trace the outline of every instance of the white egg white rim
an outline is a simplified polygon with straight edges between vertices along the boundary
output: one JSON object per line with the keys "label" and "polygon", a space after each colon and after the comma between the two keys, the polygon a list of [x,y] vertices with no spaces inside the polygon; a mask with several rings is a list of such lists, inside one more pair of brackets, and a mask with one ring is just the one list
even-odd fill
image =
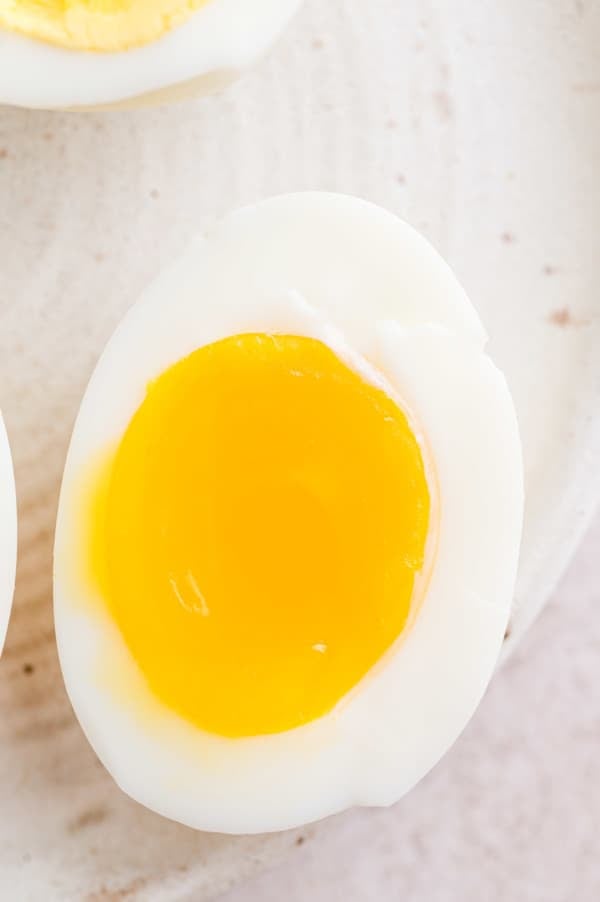
{"label": "white egg white rim", "polygon": [[0,572],[0,656],[3,649],[13,600],[15,580],[17,549],[17,518],[16,493],[11,454],[7,434],[2,416],[0,413],[0,557],[1,561]]}
{"label": "white egg white rim", "polygon": [[[516,573],[523,507],[522,462],[516,415],[505,381],[484,353],[485,338],[477,317],[449,269],[421,236],[387,212],[357,199],[325,194],[283,196],[237,212],[193,244],[148,290],[119,326],[96,368],[80,409],[66,463],[57,524],[55,555],[55,621],[62,671],[73,706],[95,751],[121,787],[137,801],[166,816],[199,829],[243,834],[279,830],[316,820],[354,805],[390,804],[402,796],[436,763],[466,725],[492,676],[508,618]],[[397,276],[402,282],[403,254],[417,266],[414,274],[420,296],[412,299],[399,323],[347,322],[352,347],[377,364],[413,410],[426,433],[438,469],[441,511],[438,551],[427,595],[414,625],[398,649],[331,714],[301,728],[272,736],[232,741],[200,732],[150,699],[151,717],[140,716],[139,699],[150,696],[115,627],[100,609],[82,606],[72,594],[65,563],[73,530],[72,503],[80,467],[112,439],[118,439],[142,397],[149,378],[200,345],[240,330],[288,331],[295,326],[288,306],[282,320],[271,280],[260,281],[269,263],[250,264],[256,247],[271,237],[270,245],[293,235],[295,219],[321,223],[333,245],[336,221],[349,269],[358,281],[374,262],[371,251],[396,245]],[[196,286],[216,288],[220,268],[230,255],[229,241],[246,236],[250,258],[238,255],[235,270],[250,294],[247,329],[228,321],[227,311],[207,328]],[[114,694],[94,674],[93,663],[109,651],[127,671],[133,694],[116,705]],[[328,271],[308,301],[341,328],[336,288]],[[326,265],[315,244],[298,252],[298,275],[312,253],[316,267]],[[468,444],[453,426],[469,418],[477,427]],[[457,545],[449,536],[456,523],[462,524],[461,567],[456,569]],[[260,316],[252,316],[252,297],[272,300]],[[304,320],[297,331],[320,338],[317,327]],[[356,232],[356,253],[347,251],[348,230]],[[165,318],[164,296],[172,297]],[[401,283],[389,285],[392,296]],[[483,464],[493,462],[492,474]]]}
{"label": "white egg white rim", "polygon": [[201,7],[186,21],[158,40],[138,48],[116,53],[100,53],[69,50],[34,40],[0,28],[0,103],[36,108],[70,108],[100,106],[134,98],[214,73],[234,74],[246,68],[268,49],[301,4],[301,0],[209,0],[205,6]]}

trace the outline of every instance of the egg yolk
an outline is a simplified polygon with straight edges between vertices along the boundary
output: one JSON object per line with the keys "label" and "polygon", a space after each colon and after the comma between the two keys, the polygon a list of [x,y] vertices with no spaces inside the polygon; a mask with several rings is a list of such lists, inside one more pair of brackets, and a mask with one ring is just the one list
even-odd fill
{"label": "egg yolk", "polygon": [[416,579],[423,568],[430,516],[430,496],[422,452],[406,414],[391,397],[346,365],[328,346],[315,339],[288,335],[242,334],[199,348],[151,382],[110,463],[103,517],[96,524],[92,552],[101,593],[151,691],[163,704],[203,730],[229,737],[269,734],[300,726],[330,711],[365,675],[399,637],[417,605]]}
{"label": "egg yolk", "polygon": [[187,19],[208,0],[0,0],[0,26],[20,33],[31,38],[51,43],[71,50],[118,51],[142,45],[157,39]]}

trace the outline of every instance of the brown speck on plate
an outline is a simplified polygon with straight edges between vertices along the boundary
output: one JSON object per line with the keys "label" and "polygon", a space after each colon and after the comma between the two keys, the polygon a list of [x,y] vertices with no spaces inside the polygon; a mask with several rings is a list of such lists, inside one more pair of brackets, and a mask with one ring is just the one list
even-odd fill
{"label": "brown speck on plate", "polygon": [[548,318],[551,323],[560,327],[566,327],[574,324],[573,318],[567,306],[556,310],[551,313]]}
{"label": "brown speck on plate", "polygon": [[89,894],[85,897],[85,902],[120,902],[120,900],[139,898],[139,892],[147,886],[147,880],[140,878],[136,878],[127,885],[117,889],[110,889],[103,887],[96,891]]}
{"label": "brown speck on plate", "polygon": [[582,94],[593,94],[600,93],[600,82],[581,82],[579,83],[575,83],[571,85],[571,89],[573,93]]}
{"label": "brown speck on plate", "polygon": [[453,104],[449,93],[445,90],[434,92],[433,97],[434,105],[440,118],[447,121],[453,119]]}
{"label": "brown speck on plate", "polygon": [[72,821],[68,825],[67,829],[69,833],[74,834],[85,828],[100,824],[108,818],[109,814],[109,810],[103,806],[96,806],[85,810]]}
{"label": "brown speck on plate", "polygon": [[581,318],[574,316],[571,312],[568,307],[563,307],[555,310],[549,314],[548,321],[552,324],[561,327],[577,327],[589,325],[590,321],[589,319]]}

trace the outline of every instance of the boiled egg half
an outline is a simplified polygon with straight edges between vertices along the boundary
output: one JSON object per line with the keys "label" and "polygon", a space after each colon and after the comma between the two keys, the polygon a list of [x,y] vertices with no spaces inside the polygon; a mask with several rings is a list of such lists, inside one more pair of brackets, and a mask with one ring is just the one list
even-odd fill
{"label": "boiled egg half", "polygon": [[79,410],[64,474],[55,545],[55,619],[62,669],[71,701],[90,743],[120,786],[143,805],[194,828],[247,834],[293,827],[356,805],[387,805],[396,801],[432,767],[466,725],[492,676],[509,615],[519,551],[523,498],[521,451],[516,415],[505,380],[485,352],[486,336],[480,320],[449,268],[421,235],[385,210],[349,196],[311,193],[278,197],[235,212],[201,236],[155,281],[122,322],[103,353]]}
{"label": "boiled egg half", "polygon": [[0,103],[39,108],[83,108],[145,105],[213,91],[231,80],[265,52],[300,5],[301,0],[125,0],[44,0],[0,0]]}
{"label": "boiled egg half", "polygon": [[17,518],[15,486],[11,454],[4,422],[0,413],[0,655],[3,649],[12,603],[14,590],[17,547]]}

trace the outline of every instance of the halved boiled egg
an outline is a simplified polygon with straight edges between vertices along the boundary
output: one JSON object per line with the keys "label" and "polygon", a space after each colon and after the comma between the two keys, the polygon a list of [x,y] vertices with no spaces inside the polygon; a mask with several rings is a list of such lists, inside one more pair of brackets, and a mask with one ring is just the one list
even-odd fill
{"label": "halved boiled egg", "polygon": [[300,5],[301,0],[145,0],[44,0],[0,0],[0,103],[39,108],[71,108],[147,104],[215,90],[232,79],[265,52]]}
{"label": "halved boiled egg", "polygon": [[3,649],[12,603],[14,590],[17,547],[17,519],[15,486],[10,449],[3,419],[0,413],[0,655]]}
{"label": "halved boiled egg", "polygon": [[386,211],[351,197],[310,193],[275,198],[231,215],[202,236],[153,284],[120,325],[97,366],[78,414],[64,474],[55,546],[55,619],[62,669],[72,704],[94,749],[121,787],[140,803],[183,823],[206,830],[249,833],[294,827],[355,805],[387,805],[397,800],[430,769],[460,733],[477,705],[494,669],[510,610],[520,539],[523,497],[520,443],[514,408],[504,379],[485,353],[485,334],[476,313],[445,263],[420,235]]}

